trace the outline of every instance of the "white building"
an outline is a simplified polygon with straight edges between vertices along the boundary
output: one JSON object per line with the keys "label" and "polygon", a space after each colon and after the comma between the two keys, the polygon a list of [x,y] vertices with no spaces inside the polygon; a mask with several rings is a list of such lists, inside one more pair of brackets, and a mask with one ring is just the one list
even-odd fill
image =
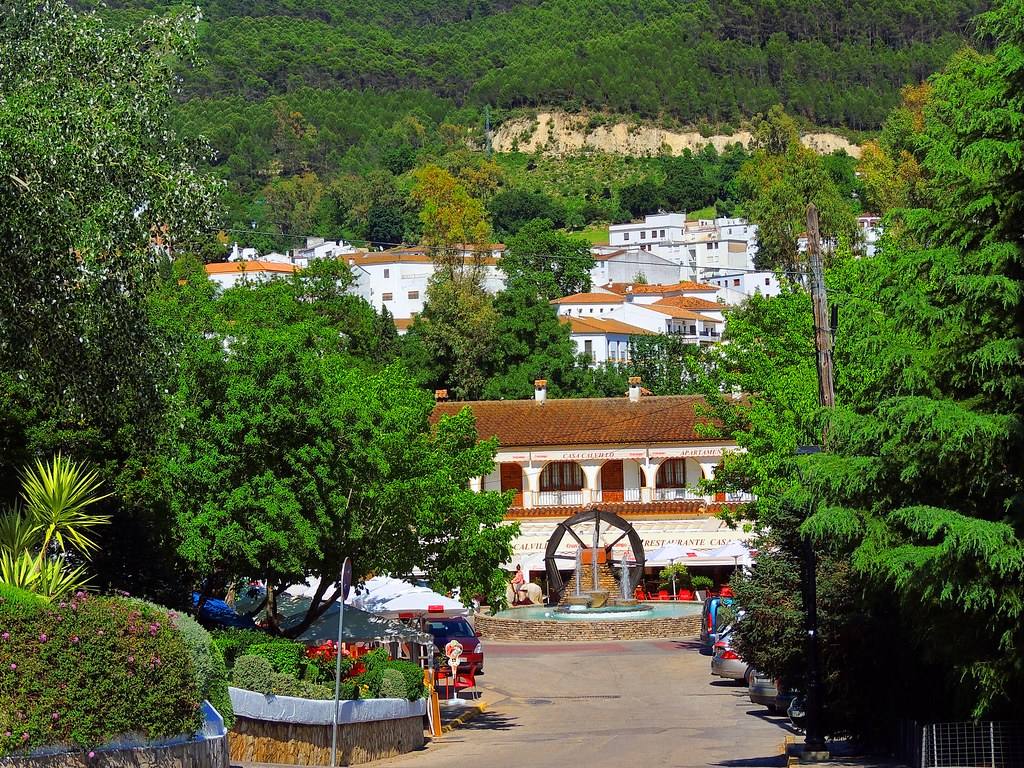
{"label": "white building", "polygon": [[[378,311],[386,308],[395,320],[400,333],[404,333],[414,316],[423,310],[428,284],[435,271],[435,262],[426,246],[392,248],[386,251],[352,253],[345,256],[355,278],[353,292],[362,297]],[[498,268],[498,262],[505,249],[504,244],[489,244],[482,249],[476,246],[461,246],[460,254],[468,265],[478,265],[483,271],[483,286],[488,292],[497,293],[505,287],[504,273]]]}
{"label": "white building", "polygon": [[660,213],[646,216],[644,221],[610,225],[609,230],[609,247],[650,250],[650,245],[682,241],[687,226],[686,213]]}
{"label": "white building", "polygon": [[680,265],[646,250],[618,248],[607,246],[595,246],[592,250],[594,265],[591,270],[591,285],[602,285],[612,282],[623,283],[634,282],[641,278],[649,284],[669,284],[679,282],[682,272]]}
{"label": "white building", "polygon": [[291,276],[297,269],[294,264],[259,260],[240,260],[221,263],[213,263],[205,265],[206,275],[222,290],[232,287],[241,282],[263,282],[271,279]]}
{"label": "white building", "polygon": [[777,296],[780,291],[780,284],[777,275],[772,272],[725,272],[709,277],[706,282],[712,285],[718,286],[717,298],[727,305],[733,305],[738,304],[748,297],[757,294],[765,296]]}
{"label": "white building", "polygon": [[[573,295],[554,300],[559,316],[569,322],[578,353],[588,355],[596,365],[609,360],[622,362],[623,350],[620,344],[626,340],[625,356],[628,361],[630,354],[629,338],[646,333],[671,334],[681,337],[688,343],[706,345],[720,342],[724,319],[724,305],[713,300],[718,290],[717,286],[688,282],[681,282],[670,285],[651,285],[614,283],[596,288],[592,292]],[[610,329],[600,335],[595,331],[600,328]],[[616,324],[617,332],[611,330],[611,323]]]}
{"label": "white building", "polygon": [[516,559],[542,554],[552,532],[564,518],[595,506],[629,520],[640,535],[647,552],[670,542],[705,550],[751,535],[739,529],[731,529],[714,515],[752,499],[748,494],[709,495],[698,486],[703,479],[712,479],[725,454],[739,449],[733,440],[708,438],[700,433],[702,397],[690,396],[658,397],[643,395],[640,379],[630,379],[629,392],[618,398],[547,399],[546,382],[538,381],[534,400],[506,401],[438,402],[432,420],[453,415],[468,407],[474,414],[480,439],[497,438],[499,445],[493,473],[470,482],[475,491],[511,491],[515,495],[506,519],[519,522],[522,531],[513,544]]}
{"label": "white building", "polygon": [[360,252],[345,240],[330,241],[317,237],[307,237],[305,247],[294,249],[291,253],[291,261],[299,267],[306,267],[310,261],[323,258],[338,258]]}

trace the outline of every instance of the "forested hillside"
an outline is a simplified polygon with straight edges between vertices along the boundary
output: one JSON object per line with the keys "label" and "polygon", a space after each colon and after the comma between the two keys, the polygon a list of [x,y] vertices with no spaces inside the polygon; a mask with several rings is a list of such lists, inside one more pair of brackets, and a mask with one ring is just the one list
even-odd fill
{"label": "forested hillside", "polygon": [[[516,221],[538,213],[569,229],[635,215],[653,205],[717,206],[732,212],[736,193],[728,186],[735,163],[705,157],[708,182],[691,183],[701,194],[657,192],[675,171],[658,158],[617,164],[614,173],[594,154],[582,169],[570,159],[540,174],[521,157],[466,157],[466,146],[482,146],[485,106],[493,125],[540,105],[587,112],[599,122],[611,116],[730,133],[778,103],[808,128],[816,125],[854,130],[876,130],[906,83],[917,83],[937,69],[971,34],[969,20],[986,0],[550,0],[209,0],[200,3],[203,17],[197,54],[181,67],[182,85],[174,123],[184,134],[205,136],[212,146],[211,166],[227,183],[223,220],[233,236],[267,247],[288,245],[279,235],[317,234],[389,242],[418,238],[418,223],[408,197],[411,170],[435,162],[455,171],[483,163],[473,174],[486,182],[475,191],[483,201],[512,187],[519,197],[497,197],[498,204],[511,203]],[[112,26],[136,25],[144,16],[174,12],[182,6],[163,0],[74,0],[78,7],[93,8]],[[510,217],[492,209],[498,237]]]}
{"label": "forested hillside", "polygon": [[[937,69],[960,44],[969,20],[983,4],[982,0],[697,0],[689,3],[672,0],[378,0],[369,3],[350,0],[212,0],[200,4],[207,21],[202,43],[204,62],[188,76],[188,92],[199,97],[234,95],[256,100],[302,87],[393,90],[422,89],[457,102],[505,108],[551,104],[597,108],[652,117],[667,115],[685,122],[738,120],[781,102],[789,112],[821,125],[876,128],[906,82],[918,81]],[[104,6],[133,18],[140,10],[161,10],[172,5],[154,0],[110,0]],[[80,0],[80,5],[100,5],[99,0]]]}

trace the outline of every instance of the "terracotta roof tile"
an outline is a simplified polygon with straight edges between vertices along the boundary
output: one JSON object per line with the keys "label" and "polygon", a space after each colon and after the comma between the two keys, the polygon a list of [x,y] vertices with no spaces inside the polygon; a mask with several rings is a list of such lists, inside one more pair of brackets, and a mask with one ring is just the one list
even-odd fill
{"label": "terracotta roof tile", "polygon": [[562,323],[569,324],[573,333],[611,333],[635,335],[653,335],[653,332],[645,329],[627,324],[611,318],[600,318],[565,315],[558,318]]}
{"label": "terracotta roof tile", "polygon": [[654,295],[668,293],[676,293],[689,291],[694,292],[717,292],[717,286],[691,281],[683,281],[673,284],[609,283],[602,287],[621,295],[631,294],[635,295]]}
{"label": "terracotta roof tile", "polygon": [[580,293],[553,300],[549,303],[556,304],[619,304],[624,302],[624,298],[620,295],[612,293],[592,293]]}
{"label": "terracotta roof tile", "polygon": [[238,273],[245,272],[249,273],[258,272],[293,273],[297,270],[295,265],[290,263],[272,262],[250,260],[205,264],[206,275]]}
{"label": "terracotta roof tile", "polygon": [[648,305],[644,308],[651,309],[676,319],[699,320],[708,323],[720,324],[724,321],[718,319],[709,317],[690,310],[679,307],[675,307],[668,305],[658,305],[660,304]]}
{"label": "terracotta roof tile", "polygon": [[595,507],[617,514],[626,518],[657,518],[663,516],[677,518],[681,516],[698,518],[705,517],[718,513],[724,508],[734,510],[744,507],[747,503],[694,500],[672,500],[670,501],[636,502],[596,502],[590,505],[568,506],[546,506],[527,508],[519,506],[510,507],[506,515],[506,519],[513,520],[544,518],[551,517],[564,519],[585,509]]}
{"label": "terracotta roof tile", "polygon": [[468,407],[476,417],[478,434],[482,438],[497,436],[500,446],[507,447],[608,444],[629,445],[659,443],[711,442],[695,430],[698,423],[709,423],[709,419],[697,416],[696,409],[705,402],[701,396],[680,396],[642,397],[637,403],[624,398],[550,399],[543,404],[530,400],[451,402],[437,404],[432,415],[434,421],[444,415],[453,415]]}
{"label": "terracotta roof tile", "polygon": [[695,297],[683,296],[673,296],[664,298],[657,302],[646,306],[655,307],[667,305],[677,307],[694,310],[709,310],[720,311],[723,309],[723,305],[717,302]]}

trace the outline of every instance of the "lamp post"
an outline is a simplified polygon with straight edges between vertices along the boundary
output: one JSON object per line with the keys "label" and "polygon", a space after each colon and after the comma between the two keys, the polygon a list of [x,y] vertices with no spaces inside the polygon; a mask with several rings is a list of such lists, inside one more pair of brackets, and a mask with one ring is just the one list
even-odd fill
{"label": "lamp post", "polygon": [[337,746],[338,712],[340,705],[341,649],[343,634],[344,606],[351,587],[352,572],[350,559],[346,557],[343,562],[339,580],[341,591],[341,597],[339,603],[339,612],[338,633],[336,651],[336,674],[334,700],[332,719],[331,768],[336,765]]}
{"label": "lamp post", "polygon": [[[821,753],[826,752],[822,718],[823,702],[819,650],[816,593],[816,554],[809,536],[801,535],[801,589],[804,611],[805,640],[807,661],[806,723],[805,736],[805,756],[810,757],[810,753]],[[801,446],[795,453],[799,456],[818,454],[822,449],[818,446]],[[817,505],[812,496],[811,507],[808,512],[808,518],[812,515]],[[802,471],[797,467],[798,476],[803,485],[804,479]]]}

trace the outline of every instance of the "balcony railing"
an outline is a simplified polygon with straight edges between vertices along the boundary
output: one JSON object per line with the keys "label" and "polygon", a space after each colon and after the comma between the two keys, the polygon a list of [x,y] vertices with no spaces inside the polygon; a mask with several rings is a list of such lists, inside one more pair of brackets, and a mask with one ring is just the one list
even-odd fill
{"label": "balcony railing", "polygon": [[538,506],[575,506],[582,505],[584,494],[582,490],[577,491],[542,491],[538,493]]}
{"label": "balcony railing", "polygon": [[687,487],[688,488],[656,488],[654,498],[659,501],[664,500],[704,500],[705,496],[696,489]]}
{"label": "balcony railing", "polygon": [[755,495],[748,492],[730,492],[726,494],[726,500],[730,502],[749,502],[755,500]]}
{"label": "balcony railing", "polygon": [[629,502],[639,502],[641,499],[641,490],[638,486],[633,488],[625,488],[623,492],[624,496],[624,501]]}

